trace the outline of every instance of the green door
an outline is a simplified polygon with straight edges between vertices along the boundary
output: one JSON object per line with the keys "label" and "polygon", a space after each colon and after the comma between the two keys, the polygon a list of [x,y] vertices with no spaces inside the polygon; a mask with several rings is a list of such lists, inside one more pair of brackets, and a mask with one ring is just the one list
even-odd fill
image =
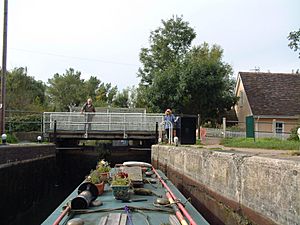
{"label": "green door", "polygon": [[254,125],[254,120],[253,116],[247,116],[246,119],[246,138],[255,138]]}

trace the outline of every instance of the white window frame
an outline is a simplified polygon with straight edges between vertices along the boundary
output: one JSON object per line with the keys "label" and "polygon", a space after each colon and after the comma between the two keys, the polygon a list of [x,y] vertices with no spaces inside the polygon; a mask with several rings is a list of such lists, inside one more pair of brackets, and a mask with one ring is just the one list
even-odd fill
{"label": "white window frame", "polygon": [[[276,121],[275,126],[275,132],[276,134],[280,134],[284,133],[284,122],[280,121]],[[281,124],[282,125],[281,132],[277,132],[279,131],[279,128],[277,128],[277,124]]]}

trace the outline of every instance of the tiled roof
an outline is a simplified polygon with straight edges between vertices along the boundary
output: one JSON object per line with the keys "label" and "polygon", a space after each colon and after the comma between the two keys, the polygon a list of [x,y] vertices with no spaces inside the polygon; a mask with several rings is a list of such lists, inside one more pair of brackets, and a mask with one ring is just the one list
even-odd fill
{"label": "tiled roof", "polygon": [[287,116],[293,116],[300,115],[300,74],[271,73],[249,72],[239,72],[241,79],[244,86],[245,92],[252,110],[253,115],[264,115]]}

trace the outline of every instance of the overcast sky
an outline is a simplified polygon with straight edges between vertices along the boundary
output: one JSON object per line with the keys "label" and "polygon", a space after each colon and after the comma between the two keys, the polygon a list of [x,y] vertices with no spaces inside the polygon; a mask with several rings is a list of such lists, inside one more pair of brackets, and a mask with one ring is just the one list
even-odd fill
{"label": "overcast sky", "polygon": [[[235,77],[239,71],[249,71],[258,66],[262,72],[289,72],[300,68],[300,60],[297,53],[289,49],[287,37],[290,31],[294,31],[300,29],[300,0],[111,0],[107,1],[95,0],[9,0],[8,21],[8,48],[7,69],[11,70],[16,67],[27,67],[29,75],[46,82],[56,73],[62,74],[70,67],[82,72],[82,78],[87,79],[91,76],[97,76],[102,82],[116,84],[119,89],[138,84],[139,80],[136,74],[140,65],[139,58],[140,48],[150,46],[148,41],[150,32],[161,26],[161,20],[167,20],[174,15],[182,15],[184,20],[189,22],[191,27],[195,29],[197,36],[192,45],[200,45],[205,41],[211,44],[219,44],[224,50],[224,61],[232,65]],[[0,18],[1,34],[3,23],[3,15]],[[1,4],[1,15],[3,12],[3,0]]]}

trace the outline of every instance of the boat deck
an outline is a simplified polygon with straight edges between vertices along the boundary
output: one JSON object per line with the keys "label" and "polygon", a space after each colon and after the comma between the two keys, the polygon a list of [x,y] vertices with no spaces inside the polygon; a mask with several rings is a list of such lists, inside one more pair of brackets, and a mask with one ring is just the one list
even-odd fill
{"label": "boat deck", "polygon": [[[155,195],[137,195],[131,192],[129,202],[124,202],[121,200],[114,199],[111,187],[106,183],[104,192],[102,195],[98,196],[96,200],[99,200],[104,204],[100,206],[90,207],[88,209],[76,210],[71,210],[58,224],[71,224],[67,222],[74,218],[80,218],[84,221],[84,225],[107,225],[111,224],[124,225],[144,225],[146,224],[157,225],[170,224],[168,225],[180,224],[178,220],[175,222],[170,222],[170,214],[172,218],[176,217],[172,207],[168,206],[163,206],[155,204],[157,198],[159,197]],[[171,191],[183,205],[196,224],[203,225],[207,225],[209,224],[168,179],[161,171],[157,170],[157,172],[170,189]],[[46,225],[55,224],[56,219],[60,216],[64,207],[73,199],[77,196],[77,187],[46,220],[41,225]],[[157,184],[152,184],[148,183],[144,184],[143,188],[150,189],[154,193],[162,196],[166,199],[166,189],[156,176]],[[130,211],[129,216],[125,210],[126,205]],[[180,223],[183,224],[191,224],[185,216],[184,217],[187,223]]]}

